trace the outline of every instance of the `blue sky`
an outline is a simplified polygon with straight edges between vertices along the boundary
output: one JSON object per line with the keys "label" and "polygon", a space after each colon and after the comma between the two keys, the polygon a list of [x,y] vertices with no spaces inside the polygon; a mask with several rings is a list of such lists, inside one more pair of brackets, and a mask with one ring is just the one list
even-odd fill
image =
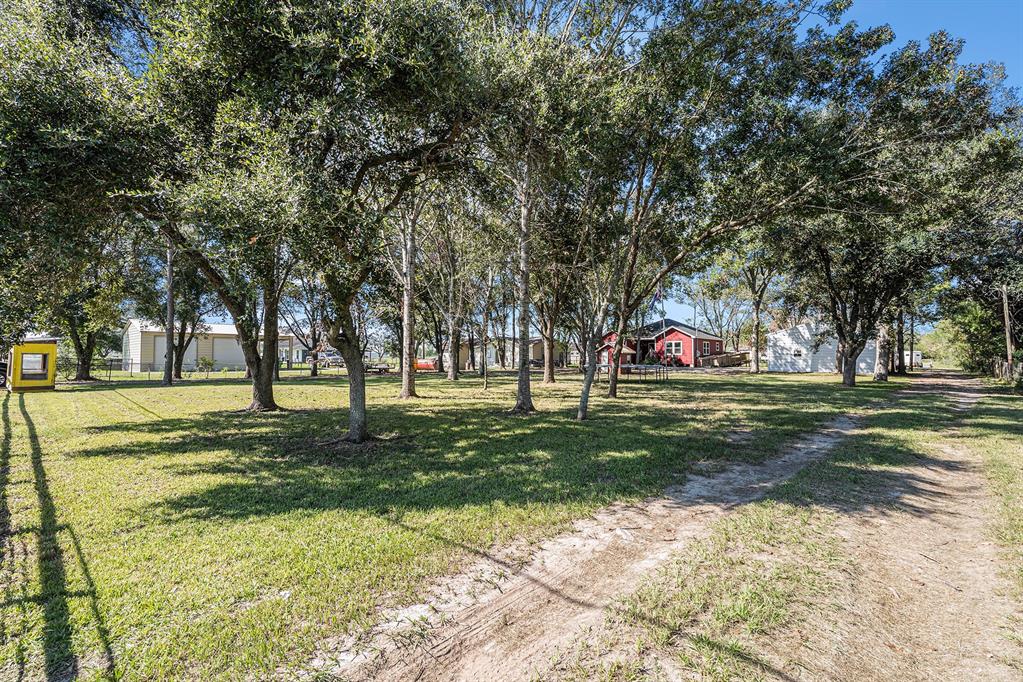
{"label": "blue sky", "polygon": [[[854,20],[862,27],[888,24],[897,36],[893,46],[898,47],[911,40],[926,41],[927,36],[943,28],[953,36],[965,40],[963,61],[974,63],[999,62],[1005,64],[1007,85],[1017,88],[1023,87],[1023,0],[854,0],[853,5],[843,17],[847,20]],[[668,300],[665,305],[668,317],[688,322],[693,320],[693,308],[684,302]]]}
{"label": "blue sky", "polygon": [[928,35],[940,29],[948,31],[951,35],[965,40],[964,61],[980,63],[995,61],[1005,64],[1008,84],[1017,87],[1023,85],[1023,0],[854,0],[852,8],[845,14],[846,18],[857,21],[861,26],[889,24],[896,34],[896,46],[911,40],[925,41]]}

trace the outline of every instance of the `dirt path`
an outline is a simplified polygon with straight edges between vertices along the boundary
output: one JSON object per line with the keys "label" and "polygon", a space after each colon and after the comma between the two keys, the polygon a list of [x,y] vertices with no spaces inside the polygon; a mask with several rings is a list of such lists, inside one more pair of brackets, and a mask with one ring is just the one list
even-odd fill
{"label": "dirt path", "polygon": [[[708,535],[711,525],[737,506],[753,501],[809,464],[825,457],[839,440],[860,428],[856,419],[845,415],[794,444],[783,456],[761,465],[734,465],[715,475],[691,475],[684,485],[636,505],[615,505],[578,524],[572,531],[542,544],[525,566],[515,567],[499,556],[484,556],[470,571],[441,581],[426,603],[391,613],[366,641],[331,642],[313,663],[314,671],[356,680],[529,680],[604,619],[605,609],[614,599],[631,593],[643,578],[685,546]],[[978,463],[967,453],[947,448],[932,460],[903,473],[907,489],[890,491],[899,502],[893,509],[864,504],[860,512],[842,515],[837,530],[845,538],[852,560],[847,578],[838,589],[838,607],[805,624],[799,637],[776,642],[774,673],[783,679],[874,680],[956,679],[1015,680],[1020,676],[1003,662],[1004,636],[1001,629],[1014,613],[998,573],[997,550],[989,534],[992,507]],[[948,392],[966,409],[978,398],[978,384],[949,377],[917,380],[910,390]]]}
{"label": "dirt path", "polygon": [[390,614],[366,642],[338,642],[328,647],[313,660],[313,670],[349,679],[398,680],[525,680],[560,647],[570,644],[580,631],[601,621],[605,607],[615,598],[634,589],[640,580],[682,547],[707,533],[710,525],[734,507],[755,500],[811,462],[824,457],[839,440],[856,427],[856,420],[847,415],[833,420],[816,433],[798,440],[780,457],[760,465],[734,465],[715,475],[690,475],[685,484],[668,490],[665,496],[630,505],[615,505],[576,525],[573,531],[542,544],[529,563],[509,577],[510,568],[501,557],[485,557],[467,573],[449,579],[436,588],[430,602]]}
{"label": "dirt path", "polygon": [[[1016,615],[1016,607],[999,572],[998,549],[991,537],[994,507],[977,457],[961,448],[941,444],[937,452],[912,467],[886,470],[885,479],[893,484],[888,492],[899,501],[889,510],[842,516],[838,530],[845,539],[854,567],[839,597],[839,611],[824,622],[810,623],[802,648],[796,653],[793,677],[801,679],[873,680],[1020,680],[1020,672],[1005,663],[1013,653],[1004,630]],[[943,391],[952,396],[959,410],[966,411],[979,399],[981,387],[977,382],[945,377],[917,381],[917,390]],[[952,436],[957,429],[953,423],[943,436]]]}

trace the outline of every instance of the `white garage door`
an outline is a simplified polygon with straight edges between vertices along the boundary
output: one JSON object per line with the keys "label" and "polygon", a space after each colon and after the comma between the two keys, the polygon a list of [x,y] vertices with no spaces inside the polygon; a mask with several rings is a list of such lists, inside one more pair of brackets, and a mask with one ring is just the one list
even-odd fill
{"label": "white garage door", "polygon": [[214,337],[213,342],[213,352],[214,368],[219,369],[226,367],[233,369],[243,369],[245,366],[244,356],[241,348],[236,339],[224,337]]}
{"label": "white garage door", "polygon": [[[154,353],[153,355],[154,369],[163,368],[166,345],[166,337],[162,335],[154,337]],[[187,348],[183,360],[183,369],[187,371],[194,369],[196,362],[197,345],[194,338]]]}

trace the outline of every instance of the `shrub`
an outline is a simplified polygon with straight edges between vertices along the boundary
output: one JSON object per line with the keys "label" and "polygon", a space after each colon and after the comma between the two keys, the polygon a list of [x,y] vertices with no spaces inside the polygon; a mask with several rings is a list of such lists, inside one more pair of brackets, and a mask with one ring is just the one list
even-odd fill
{"label": "shrub", "polygon": [[196,367],[197,371],[204,372],[207,380],[214,366],[214,361],[208,357],[204,356],[197,359]]}

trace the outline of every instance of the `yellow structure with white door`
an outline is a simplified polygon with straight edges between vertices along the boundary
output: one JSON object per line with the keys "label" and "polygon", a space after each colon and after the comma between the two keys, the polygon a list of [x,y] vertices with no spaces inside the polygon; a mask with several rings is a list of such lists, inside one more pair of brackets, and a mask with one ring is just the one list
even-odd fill
{"label": "yellow structure with white door", "polygon": [[50,337],[36,337],[27,339],[22,343],[15,345],[8,355],[7,386],[10,391],[46,390],[55,388],[57,350],[58,339]]}

